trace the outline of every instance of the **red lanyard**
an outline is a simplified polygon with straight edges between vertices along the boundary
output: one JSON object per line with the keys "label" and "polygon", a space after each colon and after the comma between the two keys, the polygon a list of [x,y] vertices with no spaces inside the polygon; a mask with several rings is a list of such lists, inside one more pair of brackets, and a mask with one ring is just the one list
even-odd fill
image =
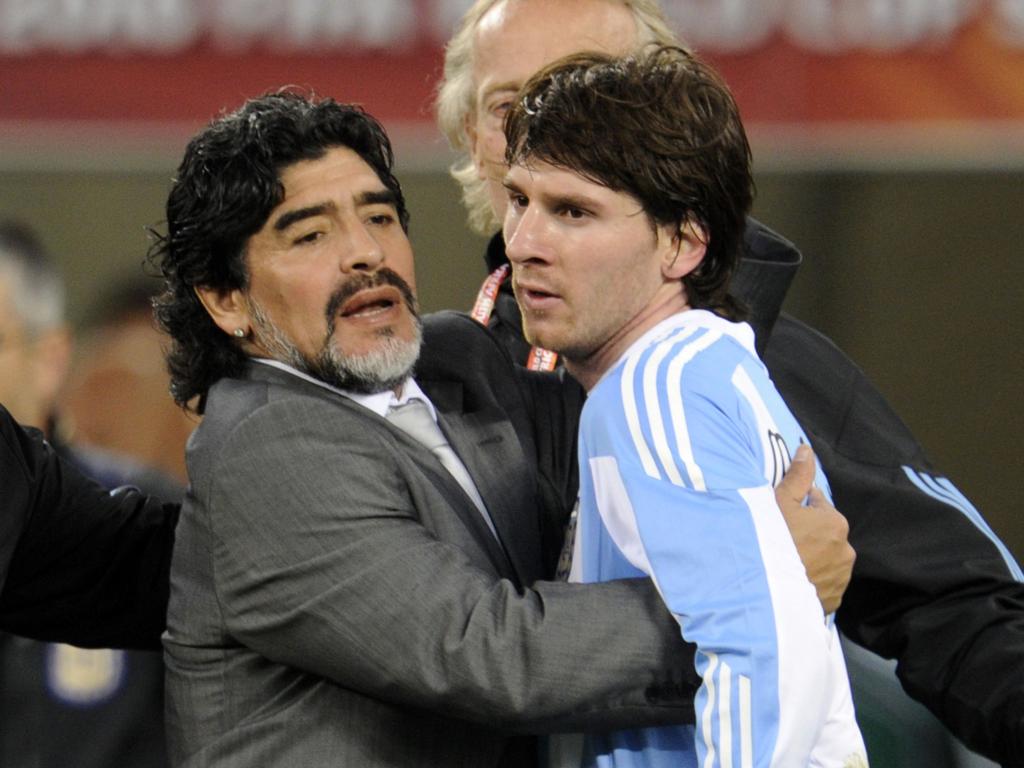
{"label": "red lanyard", "polygon": [[[510,266],[506,263],[498,268],[488,276],[481,287],[471,312],[471,317],[482,325],[487,326],[494,309],[495,302],[500,286],[508,276]],[[527,369],[539,371],[550,371],[555,369],[558,357],[557,353],[537,346],[532,346],[526,364]]]}

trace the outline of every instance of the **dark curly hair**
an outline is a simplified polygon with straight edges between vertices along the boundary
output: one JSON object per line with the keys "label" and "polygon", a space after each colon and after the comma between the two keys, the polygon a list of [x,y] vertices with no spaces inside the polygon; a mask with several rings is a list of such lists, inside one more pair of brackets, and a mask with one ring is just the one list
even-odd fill
{"label": "dark curly hair", "polygon": [[166,208],[166,235],[158,234],[147,258],[164,278],[164,291],[153,301],[158,324],[173,340],[167,356],[173,398],[181,405],[202,413],[208,388],[221,377],[238,375],[246,359],[237,342],[217,327],[196,295],[196,286],[225,290],[245,289],[249,283],[244,257],[247,241],[262,228],[274,208],[284,199],[281,171],[296,162],[320,158],[332,147],[344,146],[353,150],[374,170],[387,189],[393,193],[401,225],[407,231],[409,218],[399,183],[392,172],[393,153],[383,126],[359,107],[286,89],[249,100],[238,110],[215,119],[189,142],[169,193]]}
{"label": "dark curly hair", "polygon": [[745,219],[754,199],[750,149],[735,101],[717,72],[685,49],[669,46],[650,46],[638,54],[620,58],[598,53],[574,54],[553,63],[530,78],[506,117],[507,159],[510,165],[541,161],[569,170],[595,183],[637,198],[654,224],[682,227],[688,219],[700,225],[708,236],[707,253],[700,266],[683,280],[690,303],[738,320],[745,311],[728,293],[728,282],[741,254]]}

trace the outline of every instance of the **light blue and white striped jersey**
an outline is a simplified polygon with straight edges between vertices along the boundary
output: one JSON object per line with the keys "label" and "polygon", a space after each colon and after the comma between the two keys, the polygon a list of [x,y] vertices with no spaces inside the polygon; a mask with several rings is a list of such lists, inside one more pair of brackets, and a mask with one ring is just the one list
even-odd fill
{"label": "light blue and white striped jersey", "polygon": [[[696,726],[625,731],[586,737],[585,764],[603,766],[746,768],[766,766],[866,766],[865,749],[854,715],[847,676],[835,627],[824,616],[776,502],[772,487],[780,480],[804,434],[778,394],[755,350],[752,329],[701,310],[690,310],[664,320],[640,338],[590,392],[582,416],[580,442],[580,508],[570,580],[587,582],[650,575],[688,640],[698,646],[694,664],[703,682],[695,698]],[[828,493],[827,480],[818,469],[817,485]]]}

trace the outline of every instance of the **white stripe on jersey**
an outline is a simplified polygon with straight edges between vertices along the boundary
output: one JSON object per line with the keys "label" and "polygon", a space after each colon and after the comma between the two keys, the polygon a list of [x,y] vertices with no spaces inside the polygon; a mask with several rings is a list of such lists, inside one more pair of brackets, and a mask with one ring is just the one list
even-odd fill
{"label": "white stripe on jersey", "polygon": [[621,388],[623,405],[627,425],[643,469],[648,476],[655,479],[661,479],[653,457],[643,437],[639,421],[639,417],[633,384],[635,373],[639,360],[639,355],[632,355],[627,359],[622,376]]}
{"label": "white stripe on jersey", "polygon": [[[715,765],[719,768],[734,768],[733,749],[732,671],[730,665],[715,654],[708,652],[708,657],[715,656],[717,663],[718,690],[715,695],[713,683],[709,690],[709,696],[717,696],[718,704],[719,750],[718,763],[714,763],[713,754],[710,763],[706,759],[705,763]],[[752,768],[752,708],[750,678],[745,675],[736,675],[738,714],[737,724],[740,737],[740,768]],[[709,666],[705,679],[713,675],[715,671]],[[713,743],[706,742],[709,752],[713,752]]]}
{"label": "white stripe on jersey", "polygon": [[702,491],[707,490],[702,469],[696,461],[690,439],[683,403],[681,379],[684,366],[694,356],[681,354],[674,357],[668,367],[666,387],[672,423],[676,433],[678,455],[685,466],[693,487],[697,490]]}
{"label": "white stripe on jersey", "polygon": [[712,727],[712,712],[714,707],[716,695],[716,687],[714,676],[718,663],[718,656],[713,652],[703,653],[710,660],[703,676],[704,687],[708,697],[702,715],[701,737],[707,750],[704,763],[704,768],[714,768],[715,754]]}
{"label": "white stripe on jersey", "polygon": [[655,450],[669,481],[678,486],[683,487],[683,479],[678,469],[667,440],[658,394],[658,384],[659,366],[674,346],[668,343],[662,343],[655,347],[644,367],[643,376],[643,396],[646,407],[646,414]]}
{"label": "white stripe on jersey", "polygon": [[628,358],[622,375],[621,389],[626,418],[634,445],[646,473],[652,478],[662,479],[654,460],[655,451],[668,478],[676,486],[685,486],[682,475],[669,446],[661,413],[659,398],[658,374],[662,362],[669,353],[673,355],[669,367],[669,376],[673,378],[668,389],[670,415],[677,439],[677,451],[691,485],[699,490],[705,490],[703,475],[694,457],[688,434],[679,382],[682,375],[682,368],[698,354],[714,344],[721,336],[720,331],[709,331],[678,349],[677,345],[693,335],[693,329],[686,329],[659,342],[645,363],[643,371],[643,397],[644,415],[655,445],[653,452],[644,437],[640,420],[640,404],[635,396],[634,377],[641,355],[636,353]]}
{"label": "white stripe on jersey", "polygon": [[773,478],[774,468],[772,464],[773,448],[769,441],[769,433],[778,429],[764,401],[746,370],[741,366],[737,366],[731,378],[732,383],[750,406],[754,414],[758,432],[756,437],[762,445],[763,465],[763,474],[766,479]]}
{"label": "white stripe on jersey", "polygon": [[752,716],[751,681],[749,677],[741,675],[738,683],[741,727],[740,743],[741,759],[741,768],[753,768],[753,749]]}
{"label": "white stripe on jersey", "polygon": [[647,556],[638,527],[635,512],[619,470],[617,459],[613,456],[600,456],[589,459],[593,479],[594,491],[600,516],[612,540],[629,562],[635,567],[650,575],[656,586],[660,590],[654,570]]}
{"label": "white stripe on jersey", "polygon": [[731,700],[731,669],[726,662],[722,660],[720,675],[719,708],[718,714],[719,726],[720,768],[732,768],[732,743]]}

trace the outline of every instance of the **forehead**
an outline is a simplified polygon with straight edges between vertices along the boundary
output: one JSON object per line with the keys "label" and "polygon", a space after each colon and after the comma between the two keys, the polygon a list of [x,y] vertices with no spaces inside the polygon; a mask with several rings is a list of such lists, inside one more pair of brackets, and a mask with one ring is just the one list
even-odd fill
{"label": "forehead", "polygon": [[595,202],[627,208],[636,209],[640,204],[635,197],[627,192],[615,190],[601,183],[588,178],[575,171],[542,161],[528,159],[522,163],[516,163],[510,166],[505,178],[506,183],[520,190],[535,196],[554,199],[568,198],[585,199]]}
{"label": "forehead", "polygon": [[636,25],[631,12],[625,5],[614,0],[506,0],[492,7],[480,20],[474,37],[473,62],[474,84],[479,88],[495,84],[519,86],[542,67],[566,55],[583,51],[599,51],[614,54],[624,54],[634,47],[637,37]]}
{"label": "forehead", "polygon": [[384,190],[385,186],[372,167],[353,150],[347,147],[340,146],[331,148],[320,158],[300,161],[284,168],[279,175],[285,194],[281,205],[291,206],[297,202],[337,201],[343,198],[352,197],[371,190]]}

